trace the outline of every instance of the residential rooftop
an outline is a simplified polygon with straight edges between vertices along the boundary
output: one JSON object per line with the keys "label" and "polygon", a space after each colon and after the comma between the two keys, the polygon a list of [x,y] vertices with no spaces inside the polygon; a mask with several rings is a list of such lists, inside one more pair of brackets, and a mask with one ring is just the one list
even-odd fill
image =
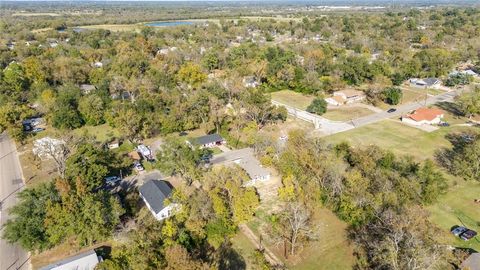
{"label": "residential rooftop", "polygon": [[165,208],[164,202],[171,194],[173,189],[166,181],[158,180],[149,180],[142,185],[139,189],[141,196],[147,201],[151,208],[155,213],[159,213],[161,210]]}

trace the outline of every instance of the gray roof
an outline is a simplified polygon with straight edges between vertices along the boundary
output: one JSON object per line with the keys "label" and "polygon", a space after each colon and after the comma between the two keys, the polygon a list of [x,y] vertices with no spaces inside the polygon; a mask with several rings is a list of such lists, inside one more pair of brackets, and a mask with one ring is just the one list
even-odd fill
{"label": "gray roof", "polygon": [[255,158],[254,153],[252,148],[245,148],[243,149],[226,152],[216,155],[215,154],[209,162],[213,165],[228,165],[233,163],[237,164],[245,170],[252,180],[258,178],[256,177],[261,177],[265,176],[270,175],[270,172],[261,166],[260,162]]}
{"label": "gray roof", "polygon": [[44,267],[40,268],[40,270],[93,270],[99,262],[99,258],[94,250],[89,250],[91,251],[84,252],[57,262],[53,264],[48,265]]}
{"label": "gray roof", "polygon": [[189,141],[195,145],[205,145],[211,143],[215,143],[220,142],[224,140],[219,134],[215,133],[216,134],[212,134],[199,137],[193,139]]}
{"label": "gray roof", "polygon": [[461,265],[462,269],[476,270],[480,270],[480,253],[472,253]]}
{"label": "gray roof", "polygon": [[172,192],[172,189],[168,182],[163,181],[155,180],[149,180],[140,187],[139,191],[142,197],[145,201],[155,213],[159,213],[164,207],[164,200],[169,197]]}
{"label": "gray roof", "polygon": [[439,79],[435,78],[426,78],[422,80],[429,86],[431,86],[437,83],[438,81],[439,83]]}

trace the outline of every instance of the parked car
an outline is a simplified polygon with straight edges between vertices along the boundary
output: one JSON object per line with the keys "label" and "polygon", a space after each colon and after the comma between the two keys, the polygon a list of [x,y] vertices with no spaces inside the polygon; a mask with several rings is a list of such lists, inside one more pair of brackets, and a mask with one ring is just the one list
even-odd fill
{"label": "parked car", "polygon": [[450,124],[446,122],[442,122],[437,125],[439,126],[446,127],[450,126]]}
{"label": "parked car", "polygon": [[120,182],[121,181],[120,177],[116,176],[110,176],[105,178],[105,182],[107,186],[114,186]]}
{"label": "parked car", "polygon": [[391,108],[387,110],[387,113],[392,113],[396,111],[396,109],[395,108]]}
{"label": "parked car", "polygon": [[144,167],[142,166],[140,162],[135,162],[134,164],[134,168],[139,172],[144,171]]}
{"label": "parked car", "polygon": [[461,226],[458,226],[454,227],[451,231],[452,235],[458,236],[462,234],[463,233],[469,229],[466,228]]}
{"label": "parked car", "polygon": [[477,234],[478,233],[472,230],[468,229],[460,235],[460,238],[466,241],[467,241],[476,236]]}

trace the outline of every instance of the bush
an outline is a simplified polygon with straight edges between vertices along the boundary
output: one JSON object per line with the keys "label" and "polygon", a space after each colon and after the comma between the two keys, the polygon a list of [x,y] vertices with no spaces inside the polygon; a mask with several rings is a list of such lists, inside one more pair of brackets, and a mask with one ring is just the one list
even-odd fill
{"label": "bush", "polygon": [[320,115],[324,114],[327,110],[327,102],[322,98],[317,98],[312,101],[312,103],[306,108],[307,112],[313,113],[315,114]]}
{"label": "bush", "polygon": [[397,87],[389,87],[384,90],[385,102],[391,105],[395,105],[399,104],[403,95],[403,93],[401,89]]}

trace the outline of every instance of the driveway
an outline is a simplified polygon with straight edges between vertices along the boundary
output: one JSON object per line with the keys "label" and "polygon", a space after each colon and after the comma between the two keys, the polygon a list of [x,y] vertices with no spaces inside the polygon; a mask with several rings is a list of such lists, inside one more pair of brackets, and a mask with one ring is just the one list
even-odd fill
{"label": "driveway", "polygon": [[[0,135],[0,199],[2,203],[0,210],[0,226],[2,229],[0,233],[3,233],[3,226],[9,218],[8,209],[16,204],[18,201],[16,194],[24,188],[23,176],[15,145],[12,140],[11,141],[5,133]],[[0,270],[26,269],[30,269],[29,254],[18,245],[16,244],[12,245],[0,238]]]}

